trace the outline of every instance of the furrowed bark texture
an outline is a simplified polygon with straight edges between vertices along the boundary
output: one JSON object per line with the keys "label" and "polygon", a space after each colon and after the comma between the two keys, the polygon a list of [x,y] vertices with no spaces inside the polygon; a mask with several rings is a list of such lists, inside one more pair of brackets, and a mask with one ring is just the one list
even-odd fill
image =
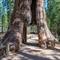
{"label": "furrowed bark texture", "polygon": [[[30,22],[31,16],[30,5],[30,1],[28,0],[15,0],[15,6],[13,12],[11,16],[11,22],[9,28],[2,41],[3,44],[8,44],[9,42],[14,43],[17,47],[18,49],[22,43],[22,39],[24,43],[26,39],[26,26],[25,22],[26,24],[29,20]],[[24,30],[25,32],[23,32]],[[24,41],[24,39],[25,39],[25,40]]]}
{"label": "furrowed bark texture", "polygon": [[[48,41],[52,41],[53,42],[55,40],[55,37],[53,36],[48,27],[48,29],[47,22],[46,22],[46,14],[45,14],[45,9],[44,9],[44,0],[35,0],[36,1],[36,3],[34,2],[35,3],[34,5],[33,4],[31,5],[32,2],[33,0],[15,0],[15,6],[12,15],[11,15],[11,22],[9,28],[2,41],[3,44],[8,44],[10,42],[14,43],[18,49],[22,45],[22,41],[23,43],[26,43],[26,32],[27,32],[27,23],[30,24],[31,21],[31,11],[32,11],[32,21],[33,19],[36,20],[37,23],[38,37],[39,37],[39,40],[38,40],[39,46],[42,46],[46,48],[48,44],[49,45]],[[31,10],[31,6],[33,5],[32,10]],[[55,46],[51,43],[51,46]],[[34,11],[33,9],[35,9],[36,6],[36,10]],[[37,13],[34,15],[34,12]],[[35,5],[35,8],[34,5]],[[34,18],[34,17],[36,17]],[[37,18],[35,19],[35,18]],[[36,4],[36,5],[35,4]],[[33,7],[34,7],[34,8]],[[35,11],[36,11],[36,12]]]}
{"label": "furrowed bark texture", "polygon": [[50,31],[47,25],[46,16],[45,10],[44,7],[44,0],[37,0],[36,5],[37,5],[36,8],[36,18],[38,31],[39,42],[39,46],[41,46],[47,48],[48,44],[49,46],[49,41],[51,41],[51,47],[54,47],[55,43],[56,38],[55,40],[55,38]]}

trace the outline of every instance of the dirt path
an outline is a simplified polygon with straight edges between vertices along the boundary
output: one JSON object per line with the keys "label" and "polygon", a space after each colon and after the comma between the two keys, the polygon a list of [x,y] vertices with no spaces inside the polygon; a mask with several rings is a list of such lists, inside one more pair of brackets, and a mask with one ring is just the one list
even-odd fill
{"label": "dirt path", "polygon": [[[31,36],[33,35],[29,35],[28,38],[28,42],[27,40],[28,44],[27,45],[23,45],[21,48],[21,51],[19,53],[15,54],[10,53],[8,56],[4,57],[1,59],[0,60],[9,60],[7,59],[14,60],[60,60],[60,45],[56,46],[58,45],[56,45],[55,49],[52,50],[48,49],[42,49],[38,47],[37,47],[35,43],[36,43],[38,38],[37,37],[36,35]],[[31,43],[33,42],[33,44]],[[33,40],[34,40],[35,41],[33,41]]]}

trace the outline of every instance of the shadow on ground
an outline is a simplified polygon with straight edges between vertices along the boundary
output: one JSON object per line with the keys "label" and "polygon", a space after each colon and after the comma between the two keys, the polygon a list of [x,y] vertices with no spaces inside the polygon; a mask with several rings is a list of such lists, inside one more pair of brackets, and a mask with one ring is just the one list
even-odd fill
{"label": "shadow on ground", "polygon": [[21,60],[50,60],[52,59],[42,57],[29,54],[22,52],[19,53],[23,56],[21,58],[20,56]]}
{"label": "shadow on ground", "polygon": [[31,43],[27,42],[29,43],[25,43],[26,45],[33,46],[37,46],[38,48],[38,43]]}

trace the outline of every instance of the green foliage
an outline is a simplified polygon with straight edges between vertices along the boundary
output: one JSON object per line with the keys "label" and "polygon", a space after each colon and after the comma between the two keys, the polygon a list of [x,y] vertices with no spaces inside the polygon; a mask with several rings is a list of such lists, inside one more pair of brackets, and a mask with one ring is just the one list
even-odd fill
{"label": "green foliage", "polygon": [[48,6],[46,12],[47,12],[48,22],[49,27],[52,32],[54,32],[54,35],[58,34],[60,37],[60,0],[48,0]]}
{"label": "green foliage", "polygon": [[13,10],[14,4],[14,0],[1,0],[0,3],[0,32],[6,32],[8,28],[8,25],[10,21],[10,17]]}

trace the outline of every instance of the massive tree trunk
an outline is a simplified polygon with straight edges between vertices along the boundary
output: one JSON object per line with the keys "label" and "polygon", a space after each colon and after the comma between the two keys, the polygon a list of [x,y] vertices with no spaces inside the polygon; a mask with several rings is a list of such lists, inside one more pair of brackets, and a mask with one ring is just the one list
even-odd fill
{"label": "massive tree trunk", "polygon": [[[8,42],[10,42],[16,45],[17,47],[18,49],[22,43],[22,41],[25,37],[26,39],[26,32],[25,29],[26,31],[26,24],[24,24],[28,22],[26,21],[30,21],[31,17],[30,6],[30,1],[28,0],[15,0],[15,4],[13,12],[11,17],[11,21],[9,22],[11,22],[9,26],[9,28],[7,32],[3,38],[2,43],[5,45],[10,43]],[[25,42],[27,40],[25,39],[23,42]],[[23,31],[24,31],[25,31],[24,33]]]}
{"label": "massive tree trunk", "polygon": [[39,42],[39,46],[47,48],[50,43],[51,40],[51,46],[49,47],[54,47],[54,44],[53,43],[56,39],[55,38],[50,31],[47,25],[46,16],[45,10],[44,7],[44,0],[36,0],[36,6],[37,4],[36,9],[36,16],[37,26],[38,32]]}

